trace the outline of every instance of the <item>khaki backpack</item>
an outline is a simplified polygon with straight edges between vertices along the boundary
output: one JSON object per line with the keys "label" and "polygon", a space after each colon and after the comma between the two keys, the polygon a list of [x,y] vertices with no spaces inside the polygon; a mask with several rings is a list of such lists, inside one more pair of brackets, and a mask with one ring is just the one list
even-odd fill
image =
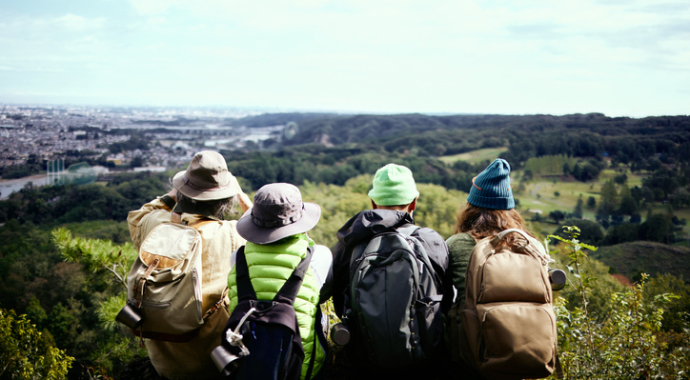
{"label": "khaki backpack", "polygon": [[[501,231],[498,235],[480,240],[471,253],[467,269],[465,305],[454,305],[452,321],[460,321],[459,327],[454,323],[453,339],[457,339],[464,360],[474,366],[486,379],[499,380],[544,378],[552,374],[556,366],[557,356],[557,342],[556,321],[552,306],[553,298],[548,272],[549,257],[540,243],[523,231],[516,229]],[[517,239],[518,247],[511,248],[505,244],[498,245],[509,233],[520,233],[523,239]]]}
{"label": "khaki backpack", "polygon": [[190,226],[174,223],[163,223],[155,227],[148,235],[140,247],[138,257],[132,267],[127,278],[128,297],[128,306],[142,318],[136,326],[128,325],[135,335],[144,338],[175,342],[187,342],[197,335],[205,320],[220,306],[226,294],[204,314],[202,310],[202,242],[198,227],[213,221],[202,220]]}

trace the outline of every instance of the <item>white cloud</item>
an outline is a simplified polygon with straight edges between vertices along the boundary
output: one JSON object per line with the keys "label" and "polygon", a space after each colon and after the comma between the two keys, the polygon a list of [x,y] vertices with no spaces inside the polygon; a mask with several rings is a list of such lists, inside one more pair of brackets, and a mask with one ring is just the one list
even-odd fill
{"label": "white cloud", "polygon": [[[279,106],[406,111],[519,112],[559,112],[656,107],[688,101],[690,58],[690,3],[686,0],[455,0],[421,2],[417,0],[282,0],[131,0],[125,3],[108,3],[110,7],[129,7],[112,13],[84,13],[66,6],[61,13],[33,17],[29,11],[0,21],[0,66],[23,72],[49,67],[64,71],[65,91],[118,94],[127,99],[156,98],[156,102],[203,102]],[[69,89],[71,83],[79,83],[84,87]],[[28,78],[15,83],[35,83]],[[88,75],[88,86],[82,79]]]}
{"label": "white cloud", "polygon": [[165,17],[155,17],[147,20],[147,23],[151,25],[159,25],[167,23],[167,21]]}
{"label": "white cloud", "polygon": [[180,4],[185,2],[185,0],[129,0],[129,2],[135,9],[140,15],[153,15],[163,13],[170,9],[175,7]]}
{"label": "white cloud", "polygon": [[101,18],[88,19],[84,18],[84,17],[72,14],[68,14],[55,20],[55,24],[67,30],[72,31],[82,31],[96,29],[102,27],[105,22],[105,18],[99,17]]}

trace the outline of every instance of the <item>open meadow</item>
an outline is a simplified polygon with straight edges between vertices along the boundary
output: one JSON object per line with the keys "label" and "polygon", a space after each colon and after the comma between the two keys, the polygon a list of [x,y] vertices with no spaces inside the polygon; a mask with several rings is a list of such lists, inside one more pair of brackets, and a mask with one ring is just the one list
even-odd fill
{"label": "open meadow", "polygon": [[499,157],[499,155],[507,150],[507,147],[500,147],[498,148],[490,148],[475,150],[459,154],[439,157],[439,161],[440,160],[448,164],[451,164],[457,161],[464,161],[469,162],[474,164],[479,163],[486,160],[491,161]]}

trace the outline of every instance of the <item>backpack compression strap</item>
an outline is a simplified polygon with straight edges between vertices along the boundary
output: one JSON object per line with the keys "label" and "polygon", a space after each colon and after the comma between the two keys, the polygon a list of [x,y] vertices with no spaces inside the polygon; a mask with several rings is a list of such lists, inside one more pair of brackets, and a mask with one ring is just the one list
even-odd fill
{"label": "backpack compression strap", "polygon": [[[273,300],[288,304],[293,306],[294,300],[298,293],[311,260],[313,253],[312,247],[308,247],[306,256],[300,262],[275,296]],[[245,300],[256,300],[257,298],[255,291],[252,285],[244,251],[244,245],[238,249],[236,259],[236,275],[238,302]]]}
{"label": "backpack compression strap", "polygon": [[[420,245],[421,251],[425,253],[419,257],[425,264],[428,268],[437,285],[437,286],[441,287],[442,282],[439,275],[435,270],[425,249],[421,246],[421,242],[416,238],[411,235],[422,228],[413,224],[409,224],[394,230],[402,235],[405,239],[411,246],[416,245]],[[409,239],[414,239],[415,243],[413,244],[409,242]]]}

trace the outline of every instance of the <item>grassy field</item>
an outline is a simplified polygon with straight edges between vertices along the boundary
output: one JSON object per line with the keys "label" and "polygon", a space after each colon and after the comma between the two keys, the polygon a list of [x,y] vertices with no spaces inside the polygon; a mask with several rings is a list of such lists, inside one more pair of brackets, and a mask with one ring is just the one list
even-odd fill
{"label": "grassy field", "polygon": [[439,157],[439,161],[440,160],[448,164],[451,164],[457,161],[465,161],[473,163],[477,163],[481,162],[485,160],[492,161],[497,158],[498,158],[499,154],[507,150],[507,147],[501,147],[499,148],[490,148],[477,150],[460,154]]}

